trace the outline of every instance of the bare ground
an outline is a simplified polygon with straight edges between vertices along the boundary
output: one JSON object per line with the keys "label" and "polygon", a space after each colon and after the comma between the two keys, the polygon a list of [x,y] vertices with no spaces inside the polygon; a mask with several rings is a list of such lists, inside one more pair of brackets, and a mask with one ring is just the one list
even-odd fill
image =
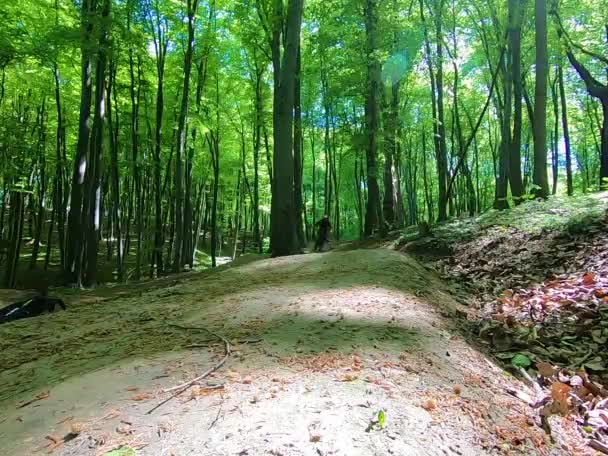
{"label": "bare ground", "polygon": [[[137,455],[383,455],[586,454],[568,420],[554,423],[559,441],[554,443],[537,427],[527,406],[505,393],[508,387],[526,388],[467,343],[453,323],[459,305],[438,277],[408,256],[385,249],[362,249],[262,260],[208,274],[195,274],[134,289],[130,294],[98,292],[68,297],[69,311],[0,326],[0,454],[7,455],[45,454],[82,455],[104,454],[121,446],[137,449]],[[225,365],[196,386],[149,414],[145,413],[169,395],[161,391],[199,375],[223,357],[223,346],[202,328],[218,333],[231,342],[233,352]],[[385,426],[373,425],[382,409],[385,417]],[[66,443],[61,440],[72,430],[79,434]],[[39,395],[41,400],[19,407]]]}

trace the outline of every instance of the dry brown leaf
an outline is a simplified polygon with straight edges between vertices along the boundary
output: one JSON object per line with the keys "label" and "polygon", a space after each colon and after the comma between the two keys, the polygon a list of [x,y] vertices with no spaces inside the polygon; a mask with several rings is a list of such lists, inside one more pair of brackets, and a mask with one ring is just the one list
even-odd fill
{"label": "dry brown leaf", "polygon": [[596,278],[595,274],[591,272],[588,272],[583,275],[582,281],[584,285],[591,285],[595,283],[596,282]]}
{"label": "dry brown leaf", "polygon": [[453,387],[453,391],[456,395],[460,395],[462,393],[462,389],[460,385],[454,385]]}
{"label": "dry brown leaf", "polygon": [[339,375],[337,376],[337,380],[343,382],[350,382],[356,380],[358,377],[358,375],[351,373],[344,373],[346,374]]}
{"label": "dry brown leaf", "polygon": [[143,401],[152,398],[152,394],[148,392],[143,392],[130,397],[130,400],[137,401]]}
{"label": "dry brown leaf", "polygon": [[551,396],[553,400],[553,410],[563,415],[567,415],[569,411],[568,395],[572,388],[568,385],[558,382],[556,382],[551,385]]}
{"label": "dry brown leaf", "polygon": [[429,412],[437,409],[437,400],[432,398],[427,400],[422,404],[421,403],[422,408],[423,408]]}
{"label": "dry brown leaf", "polygon": [[552,365],[546,362],[539,362],[535,364],[538,370],[538,371],[541,376],[549,378],[555,375],[557,371]]}

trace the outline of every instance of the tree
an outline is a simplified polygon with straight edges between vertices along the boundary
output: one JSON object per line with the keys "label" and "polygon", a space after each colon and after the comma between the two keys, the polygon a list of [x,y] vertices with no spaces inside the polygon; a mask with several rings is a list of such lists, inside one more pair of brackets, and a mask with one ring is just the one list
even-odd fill
{"label": "tree", "polygon": [[365,0],[365,20],[367,63],[367,87],[365,108],[366,130],[367,141],[366,150],[367,188],[368,192],[366,212],[365,235],[369,236],[377,229],[384,229],[381,208],[379,187],[377,180],[377,165],[376,161],[379,114],[378,97],[380,86],[380,65],[378,61],[377,36],[377,25],[376,0]]}
{"label": "tree", "polygon": [[535,61],[536,73],[533,130],[534,140],[534,165],[533,182],[536,187],[535,191],[535,195],[539,197],[546,198],[549,194],[547,170],[546,118],[547,89],[548,69],[547,36],[547,11],[546,0],[535,0],[535,39],[536,59]]}

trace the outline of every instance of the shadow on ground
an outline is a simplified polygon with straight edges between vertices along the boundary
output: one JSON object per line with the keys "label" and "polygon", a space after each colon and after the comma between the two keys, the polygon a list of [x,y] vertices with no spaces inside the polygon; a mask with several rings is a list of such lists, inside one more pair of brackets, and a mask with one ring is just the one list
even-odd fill
{"label": "shadow on ground", "polygon": [[232,340],[248,337],[260,337],[267,348],[278,356],[301,355],[330,351],[351,352],[362,347],[372,347],[396,353],[411,347],[423,348],[425,334],[433,327],[415,310],[420,299],[441,304],[448,301],[439,280],[411,258],[385,250],[366,250],[310,255],[303,255],[252,263],[241,267],[224,269],[163,288],[146,291],[140,289],[135,295],[102,302],[72,302],[68,311],[17,322],[0,327],[0,402],[21,399],[23,395],[97,369],[104,368],[131,357],[149,357],[155,354],[182,350],[189,345],[207,343],[210,336],[203,331],[178,328],[173,323],[211,329]]}

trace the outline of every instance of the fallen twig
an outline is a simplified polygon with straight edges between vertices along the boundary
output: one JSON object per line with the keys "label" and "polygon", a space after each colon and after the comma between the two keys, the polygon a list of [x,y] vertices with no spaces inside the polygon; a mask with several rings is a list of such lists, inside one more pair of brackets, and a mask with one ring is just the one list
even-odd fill
{"label": "fallen twig", "polygon": [[45,399],[47,399],[50,395],[49,391],[45,391],[41,393],[40,393],[30,400],[20,404],[17,407],[17,409],[23,408],[36,402]]}
{"label": "fallen twig", "polygon": [[216,337],[224,343],[224,347],[225,353],[222,359],[209,369],[200,375],[189,381],[171,388],[163,390],[163,393],[175,392],[173,394],[149,410],[146,414],[150,414],[163,405],[181,394],[188,388],[222,367],[230,356],[231,352],[231,348],[227,339],[222,336],[211,331],[205,328],[195,327],[184,327],[179,325],[171,324],[171,326],[175,326],[184,329],[192,329],[203,330]]}
{"label": "fallen twig", "polygon": [[604,454],[608,454],[608,445],[595,439],[591,439],[589,442],[589,446],[598,451]]}
{"label": "fallen twig", "polygon": [[223,402],[223,398],[222,400],[219,407],[218,412],[215,418],[210,425],[208,429],[209,430],[216,424],[219,418],[220,414],[222,410]]}
{"label": "fallen twig", "polygon": [[529,384],[533,387],[536,394],[536,401],[537,403],[542,400],[542,399],[545,395],[541,386],[541,385],[530,376],[526,370],[520,367],[519,370],[522,376],[527,380]]}

